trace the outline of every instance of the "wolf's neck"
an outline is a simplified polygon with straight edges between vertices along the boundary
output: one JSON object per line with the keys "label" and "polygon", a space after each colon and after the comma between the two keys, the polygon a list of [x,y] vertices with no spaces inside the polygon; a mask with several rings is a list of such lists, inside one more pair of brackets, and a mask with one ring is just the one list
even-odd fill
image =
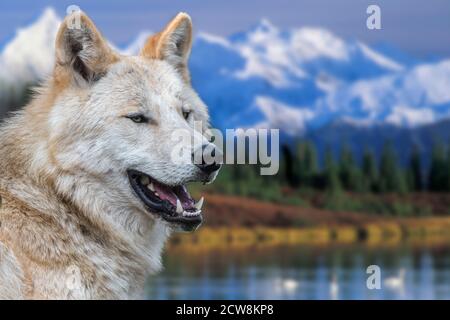
{"label": "wolf's neck", "polygon": [[70,196],[73,202],[77,203],[79,210],[83,212],[99,229],[105,230],[109,233],[129,244],[132,250],[148,261],[151,266],[150,268],[155,271],[161,267],[160,258],[161,252],[170,231],[165,223],[151,219],[140,211],[123,201],[122,195],[113,190],[105,190],[105,185],[103,181],[99,181],[88,176],[66,176],[59,184],[59,191]]}

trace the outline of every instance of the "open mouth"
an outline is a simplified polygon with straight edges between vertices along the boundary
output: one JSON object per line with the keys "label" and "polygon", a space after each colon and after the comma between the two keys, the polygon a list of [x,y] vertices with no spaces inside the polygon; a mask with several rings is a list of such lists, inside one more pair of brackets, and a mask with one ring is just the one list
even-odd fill
{"label": "open mouth", "polygon": [[165,220],[169,222],[181,225],[184,230],[195,230],[202,222],[201,208],[203,204],[203,197],[196,203],[191,196],[184,185],[170,186],[161,183],[144,173],[131,169],[127,171],[131,186],[138,197],[142,201],[149,212],[159,215]]}

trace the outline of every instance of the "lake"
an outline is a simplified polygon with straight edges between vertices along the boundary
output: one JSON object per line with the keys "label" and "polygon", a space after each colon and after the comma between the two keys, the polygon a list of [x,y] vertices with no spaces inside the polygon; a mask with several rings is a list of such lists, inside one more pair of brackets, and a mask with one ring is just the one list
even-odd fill
{"label": "lake", "polygon": [[[382,248],[363,245],[331,246],[324,247],[310,246],[301,246],[237,249],[232,248],[199,252],[194,250],[184,251],[180,248],[166,251],[163,259],[165,268],[161,273],[149,279],[147,287],[147,298],[152,299],[450,299],[450,243],[446,245],[427,247],[404,245]],[[380,279],[381,289],[368,289],[366,284],[367,278],[371,275],[366,273],[366,268],[370,265],[380,266]]]}

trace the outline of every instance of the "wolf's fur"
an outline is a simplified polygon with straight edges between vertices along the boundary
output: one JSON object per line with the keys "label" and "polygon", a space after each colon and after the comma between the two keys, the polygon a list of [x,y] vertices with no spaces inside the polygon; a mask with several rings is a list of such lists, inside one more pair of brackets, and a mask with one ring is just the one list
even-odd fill
{"label": "wolf's fur", "polygon": [[[206,140],[201,132],[194,131],[193,120],[208,122],[208,114],[205,106],[190,86],[189,74],[186,65],[192,42],[191,20],[185,13],[179,13],[163,31],[150,38],[138,57],[125,57],[113,51],[86,15],[81,14],[81,29],[71,29],[68,23],[74,16],[67,17],[59,30],[56,43],[56,62],[53,74],[29,105],[5,122],[0,131],[0,193],[2,202],[0,214],[0,298],[89,298],[132,298],[142,296],[145,277],[161,268],[160,256],[165,240],[172,230],[170,225],[148,213],[130,188],[125,169],[132,167],[150,174],[163,183],[173,185],[196,180],[200,172],[193,164],[174,164],[169,161],[171,148],[170,133],[179,128],[187,129],[193,136],[201,134],[201,144]],[[137,124],[123,116],[134,111],[144,112],[150,120],[151,124]],[[187,122],[182,115],[183,107],[192,112],[192,117]]]}

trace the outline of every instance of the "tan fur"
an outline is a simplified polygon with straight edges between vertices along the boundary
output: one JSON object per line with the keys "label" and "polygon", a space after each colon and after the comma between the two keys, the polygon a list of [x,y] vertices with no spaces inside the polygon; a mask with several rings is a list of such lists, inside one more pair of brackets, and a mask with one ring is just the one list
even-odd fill
{"label": "tan fur", "polygon": [[[161,269],[160,254],[165,241],[172,229],[169,225],[147,213],[128,187],[119,170],[113,167],[126,154],[116,153],[106,142],[101,145],[107,152],[97,146],[115,132],[110,128],[121,128],[127,134],[136,128],[121,116],[145,103],[146,108],[160,107],[150,110],[157,126],[141,128],[157,135],[156,141],[165,141],[169,132],[178,124],[189,128],[180,115],[178,94],[182,91],[184,100],[196,107],[193,111],[195,118],[207,122],[206,108],[187,84],[188,80],[187,61],[192,40],[190,17],[181,13],[160,33],[149,40],[142,52],[144,57],[123,57],[111,50],[90,19],[82,13],[81,20],[83,31],[71,31],[67,29],[67,18],[59,30],[56,43],[56,62],[53,75],[37,93],[32,102],[0,127],[0,194],[1,198],[0,221],[0,299],[105,299],[142,297],[144,283],[148,275]],[[158,149],[152,159],[161,170],[159,178],[178,182],[193,179],[193,168],[166,168],[162,166],[166,156]],[[183,36],[175,33],[181,25],[184,36],[178,58],[173,56],[173,38]],[[70,48],[72,37],[85,42],[76,52]],[[70,285],[74,270],[79,281],[75,287]],[[163,120],[163,113],[172,113],[173,121]],[[162,130],[162,120],[170,126],[165,134]],[[133,83],[149,85],[140,91]],[[103,94],[99,88],[111,88],[111,93]],[[148,103],[147,89],[155,99]],[[113,95],[110,103],[99,100]],[[96,118],[105,120],[102,126],[97,125]],[[99,158],[93,158],[91,150],[99,153]],[[109,151],[112,157],[103,157]],[[140,135],[134,139],[146,139]],[[88,126],[86,121],[95,121]],[[179,176],[169,176],[179,172]]]}
{"label": "tan fur", "polygon": [[[171,51],[180,49],[183,57],[188,57],[192,42],[192,25],[190,17],[184,13],[179,13],[164,29],[164,30],[150,37],[149,38],[141,51],[141,54],[146,57],[153,59],[168,59],[182,74],[185,81],[189,82],[190,80],[189,72],[187,66],[187,59],[171,59]],[[185,29],[187,36],[185,39],[184,45],[180,48],[173,48],[174,44],[174,40],[173,37],[179,36],[173,31],[180,27]]]}

